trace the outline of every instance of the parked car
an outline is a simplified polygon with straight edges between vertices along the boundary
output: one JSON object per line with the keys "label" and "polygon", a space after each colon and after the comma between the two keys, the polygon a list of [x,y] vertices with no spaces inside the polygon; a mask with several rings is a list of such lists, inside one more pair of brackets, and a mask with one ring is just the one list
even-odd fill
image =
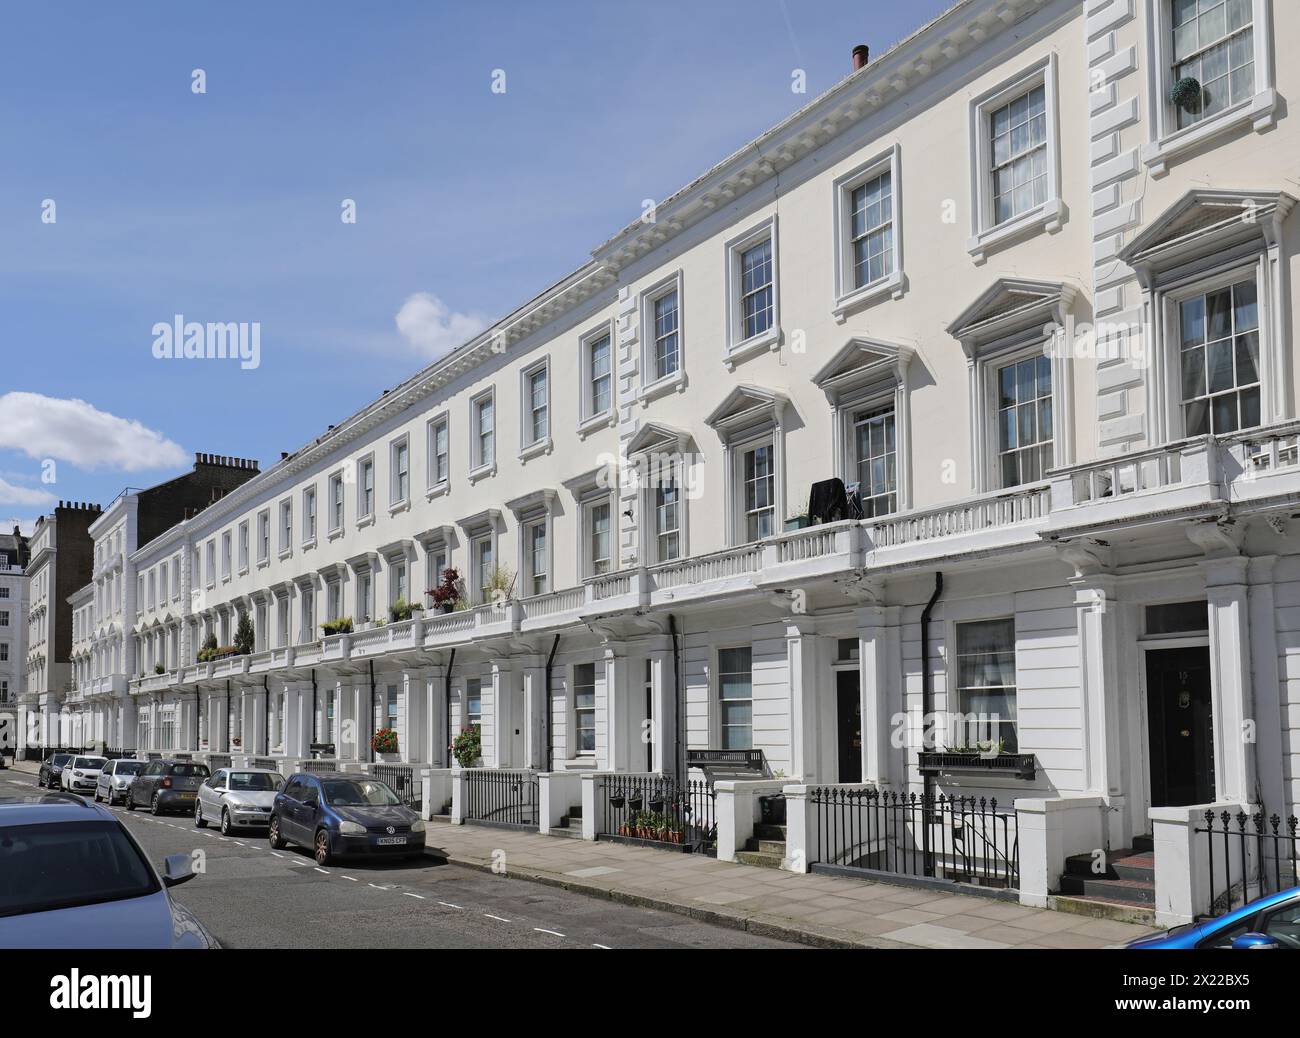
{"label": "parked car", "polygon": [[0,948],[216,948],[221,946],[190,911],[170,898],[170,889],[194,877],[190,855],[181,853],[167,857],[160,875],[119,819],[106,809],[65,792],[0,798]]}
{"label": "parked car", "polygon": [[66,792],[94,792],[100,773],[108,760],[103,757],[75,755],[61,772],[61,786]]}
{"label": "parked car", "polygon": [[132,780],[127,790],[126,809],[131,810],[138,806],[147,806],[155,816],[169,810],[192,811],[199,786],[211,774],[206,765],[175,759],[161,759],[148,762],[143,771]]}
{"label": "parked car", "polygon": [[59,789],[61,784],[61,774],[64,767],[71,759],[73,755],[68,753],[56,753],[46,757],[42,763],[38,772],[38,786],[50,789]]}
{"label": "parked car", "polygon": [[1260,898],[1222,917],[1202,922],[1185,924],[1159,934],[1152,935],[1129,942],[1126,947],[1132,949],[1197,949],[1206,948],[1248,950],[1289,949],[1300,950],[1300,887],[1293,888]]}
{"label": "parked car", "polygon": [[423,853],[425,842],[425,824],[415,811],[403,805],[387,784],[362,775],[297,773],[290,777],[274,801],[269,828],[269,843],[276,850],[292,843],[311,848],[318,864],[325,865],[335,858],[368,855],[379,856],[417,857]]}
{"label": "parked car", "polygon": [[211,821],[219,824],[222,835],[229,835],[235,828],[256,827],[268,827],[276,795],[285,783],[279,772],[263,769],[232,769],[221,769],[201,784],[195,802],[195,825],[202,829]]}
{"label": "parked car", "polygon": [[119,799],[125,800],[130,783],[144,770],[147,762],[131,759],[115,759],[107,762],[97,781],[94,796],[95,801],[106,801],[111,806],[115,805]]}

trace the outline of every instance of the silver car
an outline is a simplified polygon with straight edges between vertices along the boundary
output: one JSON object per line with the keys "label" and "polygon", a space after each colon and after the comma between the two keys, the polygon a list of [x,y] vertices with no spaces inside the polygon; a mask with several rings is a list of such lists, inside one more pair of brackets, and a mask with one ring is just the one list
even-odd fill
{"label": "silver car", "polygon": [[220,769],[200,786],[195,803],[195,825],[202,829],[210,822],[219,823],[221,834],[228,835],[237,828],[267,828],[277,792],[282,788],[284,780],[278,772],[264,769]]}
{"label": "silver car", "polygon": [[111,807],[126,799],[127,790],[134,778],[142,772],[145,766],[145,761],[129,759],[115,759],[107,762],[100,773],[95,786],[94,798],[96,802],[106,801]]}

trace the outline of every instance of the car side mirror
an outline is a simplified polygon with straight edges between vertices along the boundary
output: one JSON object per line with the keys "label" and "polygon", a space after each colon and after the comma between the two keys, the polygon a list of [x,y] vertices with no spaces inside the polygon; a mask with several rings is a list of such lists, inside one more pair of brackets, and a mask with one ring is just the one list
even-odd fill
{"label": "car side mirror", "polygon": [[1232,943],[1232,950],[1275,950],[1281,947],[1279,942],[1275,938],[1261,933],[1253,932],[1237,936]]}
{"label": "car side mirror", "polygon": [[163,876],[164,885],[169,888],[176,886],[195,878],[196,874],[193,870],[193,863],[189,854],[180,853],[167,856],[164,861]]}

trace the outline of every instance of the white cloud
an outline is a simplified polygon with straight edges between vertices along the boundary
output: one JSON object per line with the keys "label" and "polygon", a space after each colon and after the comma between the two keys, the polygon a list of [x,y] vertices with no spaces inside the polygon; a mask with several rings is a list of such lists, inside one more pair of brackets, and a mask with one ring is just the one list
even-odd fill
{"label": "white cloud", "polygon": [[452,312],[437,296],[422,291],[409,296],[395,317],[398,330],[408,342],[429,360],[438,360],[482,331],[486,324],[483,319],[475,315]]}
{"label": "white cloud", "polygon": [[97,409],[83,400],[54,398],[28,392],[11,392],[0,397],[0,449],[12,449],[37,460],[54,459],[68,462],[82,469],[109,468],[129,473],[182,465],[188,461],[188,456],[181,446],[135,420],[125,419]]}
{"label": "white cloud", "polygon": [[0,477],[0,505],[16,505],[37,507],[54,504],[57,500],[54,494],[46,491],[17,486]]}

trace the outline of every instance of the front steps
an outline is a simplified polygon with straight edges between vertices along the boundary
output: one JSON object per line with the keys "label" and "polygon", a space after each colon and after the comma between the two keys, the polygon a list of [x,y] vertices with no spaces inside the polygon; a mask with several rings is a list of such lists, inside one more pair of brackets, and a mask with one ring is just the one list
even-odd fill
{"label": "front steps", "polygon": [[[1098,859],[1090,854],[1073,855],[1066,860],[1066,872],[1061,877],[1059,894],[1054,898],[1052,907],[1062,911],[1153,925],[1155,916],[1154,856],[1151,838],[1146,836],[1134,837],[1133,848],[1110,851],[1104,859]],[[1104,861],[1105,870],[1097,871],[1098,860]]]}
{"label": "front steps", "polygon": [[567,813],[563,815],[557,824],[550,827],[548,834],[557,837],[575,839],[582,839],[582,805],[569,806]]}
{"label": "front steps", "polygon": [[748,840],[744,849],[736,852],[736,862],[759,867],[780,868],[786,856],[786,825],[756,824],[754,830],[754,836]]}

